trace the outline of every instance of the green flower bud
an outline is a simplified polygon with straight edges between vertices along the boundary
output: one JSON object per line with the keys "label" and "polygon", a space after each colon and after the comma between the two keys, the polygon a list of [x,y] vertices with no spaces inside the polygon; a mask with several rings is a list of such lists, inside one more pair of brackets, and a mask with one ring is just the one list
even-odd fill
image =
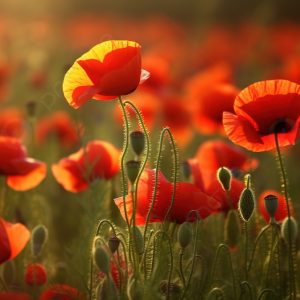
{"label": "green flower bud", "polygon": [[95,265],[97,266],[100,271],[106,274],[108,274],[110,269],[110,260],[106,250],[101,246],[95,246],[93,252],[93,256]]}
{"label": "green flower bud", "polygon": [[[281,234],[284,240],[288,243],[289,243],[289,231],[290,229],[290,233],[291,241],[294,242],[296,241],[298,232],[298,225],[295,219],[292,216],[289,220],[288,216],[287,218],[285,218],[281,226]],[[290,223],[289,221],[290,219]]]}
{"label": "green flower bud", "polygon": [[47,241],[48,237],[48,232],[47,228],[43,225],[38,225],[32,230],[31,241],[31,249],[32,255],[37,256],[40,254],[44,246]]}
{"label": "green flower bud", "polygon": [[131,160],[126,162],[127,172],[128,177],[131,183],[132,184],[136,183],[135,182],[140,169],[140,161],[137,161]]}
{"label": "green flower bud", "polygon": [[224,167],[222,167],[218,169],[217,174],[217,178],[219,181],[222,187],[225,191],[229,191],[231,187],[231,182],[232,176],[231,172],[228,168]]}
{"label": "green flower bud", "polygon": [[274,219],[276,212],[278,208],[278,199],[275,195],[269,194],[271,195],[267,195],[264,199],[265,203],[265,207],[271,219]]}
{"label": "green flower bud", "polygon": [[252,215],[255,208],[255,200],[254,195],[252,190],[248,188],[245,188],[242,192],[239,199],[238,207],[240,214],[242,218],[245,222],[248,222]]}
{"label": "green flower bud", "polygon": [[140,255],[144,253],[144,243],[143,236],[140,230],[137,226],[134,226],[132,229],[132,233],[133,235],[135,248],[137,253]]}
{"label": "green flower bud", "polygon": [[189,222],[184,222],[179,226],[178,233],[178,241],[181,247],[184,248],[188,246],[192,239],[193,235],[193,231],[192,224]]}
{"label": "green flower bud", "polygon": [[226,243],[227,243],[230,248],[234,248],[238,245],[240,238],[240,231],[241,233],[240,225],[240,221],[237,212],[234,210],[230,210],[227,215],[225,223],[225,232],[224,234]]}
{"label": "green flower bud", "polygon": [[120,239],[117,236],[113,235],[109,238],[108,243],[108,245],[111,252],[114,253],[116,251],[117,251],[118,248],[120,243]]}
{"label": "green flower bud", "polygon": [[130,133],[130,142],[133,150],[136,155],[139,156],[143,153],[145,145],[145,136],[143,132],[141,131],[134,131]]}

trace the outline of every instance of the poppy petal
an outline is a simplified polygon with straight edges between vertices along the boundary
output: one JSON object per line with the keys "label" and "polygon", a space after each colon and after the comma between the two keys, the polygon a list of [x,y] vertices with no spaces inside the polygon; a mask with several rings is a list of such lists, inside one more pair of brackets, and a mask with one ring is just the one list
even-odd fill
{"label": "poppy petal", "polygon": [[0,218],[0,264],[8,260],[9,259],[11,254],[11,250],[9,240],[6,229],[6,224],[3,219]]}

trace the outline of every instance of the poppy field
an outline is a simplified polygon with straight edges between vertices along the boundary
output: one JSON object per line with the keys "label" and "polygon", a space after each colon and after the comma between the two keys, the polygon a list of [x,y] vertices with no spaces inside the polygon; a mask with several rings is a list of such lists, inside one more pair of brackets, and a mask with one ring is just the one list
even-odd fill
{"label": "poppy field", "polygon": [[240,22],[238,26],[230,24],[194,24],[158,14],[132,18],[88,13],[60,18],[46,17],[16,18],[0,13],[0,152],[0,300],[189,299],[244,299],[248,300],[285,299],[295,300],[300,298],[300,248],[298,234],[300,183],[300,149],[298,139],[300,135],[300,25],[294,22],[280,21],[264,25],[249,21]]}

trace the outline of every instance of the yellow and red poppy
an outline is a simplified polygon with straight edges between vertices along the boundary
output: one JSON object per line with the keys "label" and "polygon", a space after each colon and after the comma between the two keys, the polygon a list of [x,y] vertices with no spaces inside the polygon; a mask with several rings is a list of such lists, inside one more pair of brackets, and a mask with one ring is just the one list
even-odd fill
{"label": "yellow and red poppy", "polygon": [[235,100],[234,105],[235,114],[228,112],[223,112],[223,123],[226,134],[233,142],[249,150],[257,152],[273,150],[276,146],[275,141],[275,134],[277,134],[279,146],[283,146],[294,145],[299,135],[300,109],[300,85],[286,80],[279,80],[268,80],[255,83],[242,90]]}
{"label": "yellow and red poppy", "polygon": [[18,139],[10,137],[0,136],[0,174],[6,177],[6,182],[8,186],[15,190],[19,191],[23,191],[31,189],[35,187],[45,178],[47,169],[46,164],[40,161],[27,157],[27,152],[25,147],[21,143]]}
{"label": "yellow and red poppy", "polygon": [[30,232],[23,224],[17,223],[13,224],[8,222],[1,218],[0,219],[0,264],[13,259],[23,250],[29,240],[30,236]]}
{"label": "yellow and red poppy", "polygon": [[88,188],[90,182],[96,179],[102,178],[107,180],[110,179],[119,172],[119,163],[120,151],[111,144],[107,142],[97,140],[89,142],[84,148],[82,148],[77,152],[67,157],[62,159],[56,164],[52,164],[52,172],[57,181],[68,191],[76,193],[76,192],[80,192]]}
{"label": "yellow and red poppy", "polygon": [[78,108],[90,99],[101,100],[112,100],[122,95],[126,95],[134,91],[140,83],[148,78],[149,73],[141,69],[141,47],[137,42],[122,40],[110,40],[99,44],[95,46],[76,60],[65,76],[63,83],[63,92],[69,104],[74,108]]}

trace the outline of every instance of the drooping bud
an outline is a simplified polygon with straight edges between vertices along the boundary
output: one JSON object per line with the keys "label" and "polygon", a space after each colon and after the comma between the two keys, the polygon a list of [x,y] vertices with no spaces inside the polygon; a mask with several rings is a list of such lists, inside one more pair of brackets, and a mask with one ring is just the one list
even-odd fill
{"label": "drooping bud", "polygon": [[225,235],[225,240],[228,246],[232,249],[233,249],[238,245],[240,238],[240,230],[241,232],[240,225],[240,221],[237,212],[234,210],[230,210],[227,215],[225,223],[225,230],[224,237]]}
{"label": "drooping bud", "polygon": [[238,207],[240,214],[242,218],[245,222],[248,222],[252,215],[255,208],[255,200],[253,191],[249,188],[245,188],[242,192],[239,199]]}
{"label": "drooping bud", "polygon": [[178,241],[181,247],[184,248],[188,246],[192,239],[193,235],[193,231],[192,224],[189,222],[184,222],[179,226],[178,233]]}
{"label": "drooping bud", "polygon": [[276,212],[277,212],[278,206],[278,198],[274,195],[271,194],[264,197],[265,207],[271,219],[269,220],[274,220]]}
{"label": "drooping bud", "polygon": [[134,184],[136,180],[137,176],[139,172],[141,162],[139,161],[131,160],[126,162],[127,172],[128,177],[132,185],[133,184]]}
{"label": "drooping bud", "polygon": [[[289,243],[289,233],[290,235],[291,241],[294,242],[296,241],[298,232],[298,225],[296,221],[292,216],[289,220],[288,216],[287,218],[285,218],[281,226],[281,234],[286,243]],[[289,232],[290,229],[290,234]],[[288,221],[290,220],[290,222]]]}
{"label": "drooping bud", "polygon": [[110,260],[106,250],[102,247],[104,246],[95,246],[93,250],[93,256],[95,265],[97,266],[100,271],[106,274],[108,274],[110,269]]}
{"label": "drooping bud", "polygon": [[114,283],[110,277],[108,276],[107,275],[97,287],[96,290],[96,298],[97,300],[114,299],[118,299],[118,292],[116,287]]}
{"label": "drooping bud", "polygon": [[171,295],[180,294],[181,290],[181,287],[176,283],[170,282],[170,284],[169,285],[167,280],[163,280],[160,284],[159,289],[160,293],[165,296],[168,294]]}
{"label": "drooping bud", "polygon": [[27,285],[34,286],[39,286],[44,285],[47,281],[47,273],[45,268],[42,264],[36,263],[31,263],[33,264],[29,264],[26,268],[25,275],[25,281]]}
{"label": "drooping bud", "polygon": [[118,248],[120,243],[120,239],[117,236],[113,235],[109,238],[108,243],[108,245],[111,252],[114,253]]}
{"label": "drooping bud", "polygon": [[217,174],[217,178],[219,181],[222,187],[225,191],[229,191],[231,187],[231,183],[232,175],[230,170],[226,167],[222,167],[218,169]]}
{"label": "drooping bud", "polygon": [[132,232],[134,240],[134,241],[136,252],[140,255],[144,253],[144,243],[143,236],[140,230],[137,226],[135,226],[132,228]]}
{"label": "drooping bud", "polygon": [[141,131],[132,131],[130,134],[130,142],[133,150],[136,155],[139,156],[143,153],[145,145],[145,136],[143,132]]}
{"label": "drooping bud", "polygon": [[32,255],[37,256],[40,254],[44,246],[47,241],[48,237],[48,229],[43,225],[38,225],[33,229],[31,237],[31,247]]}

